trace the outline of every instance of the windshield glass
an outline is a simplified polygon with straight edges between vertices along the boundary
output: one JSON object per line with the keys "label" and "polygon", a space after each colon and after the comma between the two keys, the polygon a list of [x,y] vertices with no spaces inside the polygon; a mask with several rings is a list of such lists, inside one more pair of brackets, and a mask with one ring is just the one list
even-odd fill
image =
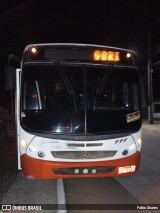
{"label": "windshield glass", "polygon": [[[139,96],[138,75],[136,69],[122,69],[107,67],[103,66],[103,67],[92,66],[88,67],[82,66],[69,66],[56,63],[56,64],[47,66],[45,65],[29,65],[25,67],[23,71],[22,84],[21,113],[21,122],[23,127],[31,131],[44,133],[57,134],[102,134],[118,132],[131,131],[135,130],[140,127],[139,100]],[[136,114],[135,119],[128,119],[132,114]]]}

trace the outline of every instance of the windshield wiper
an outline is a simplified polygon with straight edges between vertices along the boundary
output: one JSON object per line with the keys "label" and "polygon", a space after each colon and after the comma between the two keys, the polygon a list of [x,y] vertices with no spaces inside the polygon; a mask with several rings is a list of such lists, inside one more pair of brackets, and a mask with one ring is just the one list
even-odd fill
{"label": "windshield wiper", "polygon": [[111,71],[111,67],[109,67],[110,69],[106,71],[101,81],[99,83],[99,79],[98,78],[97,83],[95,95],[93,108],[95,112],[96,101],[97,95],[101,95],[102,91],[103,91],[104,87],[106,84],[110,75]]}
{"label": "windshield wiper", "polygon": [[73,96],[74,102],[75,111],[77,114],[77,109],[75,96],[75,92],[71,84],[70,83],[70,82],[64,70],[64,69],[59,60],[56,60],[56,63],[62,78],[64,82],[69,93],[69,94]]}

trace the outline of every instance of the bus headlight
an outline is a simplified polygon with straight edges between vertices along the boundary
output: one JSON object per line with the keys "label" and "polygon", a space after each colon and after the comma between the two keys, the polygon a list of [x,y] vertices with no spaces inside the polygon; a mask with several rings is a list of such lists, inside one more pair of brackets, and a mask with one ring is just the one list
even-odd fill
{"label": "bus headlight", "polygon": [[131,151],[135,151],[136,150],[136,146],[137,145],[133,144],[129,146],[129,150]]}
{"label": "bus headlight", "polygon": [[137,140],[137,145],[140,146],[142,145],[142,140],[143,139],[139,138]]}
{"label": "bus headlight", "polygon": [[27,148],[27,141],[25,140],[21,140],[20,145],[21,143],[21,146],[25,148],[26,146]]}
{"label": "bus headlight", "polygon": [[30,146],[29,149],[30,152],[35,152],[37,150],[36,147],[32,146]]}

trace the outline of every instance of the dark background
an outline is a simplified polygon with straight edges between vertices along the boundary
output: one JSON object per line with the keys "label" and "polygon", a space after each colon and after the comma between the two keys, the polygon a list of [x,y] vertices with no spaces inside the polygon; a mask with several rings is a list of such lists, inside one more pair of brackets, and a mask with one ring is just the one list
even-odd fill
{"label": "dark background", "polygon": [[[160,79],[160,66],[156,63],[160,61],[159,48],[160,50],[160,0],[154,0],[150,1],[146,0],[50,0],[0,0],[0,106],[4,105],[10,100],[9,96],[10,93],[4,89],[4,70],[8,63],[8,58],[10,54],[14,54],[21,59],[24,47],[29,44],[34,43],[53,43],[60,42],[100,44],[125,48],[134,50],[138,58],[139,66],[143,72],[147,74],[148,46],[148,36],[150,33],[150,38],[152,61],[154,71],[153,75],[153,79],[155,82],[154,91],[158,91]],[[154,92],[154,96],[160,99],[160,92]],[[9,62],[15,65],[13,66],[19,66],[19,64],[12,61]]]}

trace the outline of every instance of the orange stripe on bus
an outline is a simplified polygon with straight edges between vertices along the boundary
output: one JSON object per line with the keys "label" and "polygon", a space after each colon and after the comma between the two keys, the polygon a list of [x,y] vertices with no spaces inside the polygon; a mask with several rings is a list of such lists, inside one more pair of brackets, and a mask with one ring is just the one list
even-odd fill
{"label": "orange stripe on bus", "polygon": [[[89,162],[64,162],[48,161],[36,159],[30,157],[26,155],[22,155],[21,158],[22,168],[24,176],[32,176],[34,180],[35,179],[50,179],[63,178],[67,178],[94,177],[103,177],[120,176],[124,176],[134,174],[139,168],[139,164],[141,153],[137,152],[131,156],[125,158],[114,160],[105,161]],[[62,175],[56,174],[54,173],[54,169],[63,168],[71,168],[90,167],[104,167],[107,166],[114,166],[117,168],[112,172],[100,174],[68,174]],[[118,174],[118,167],[128,166],[131,165],[136,165],[136,171],[132,173]]]}

